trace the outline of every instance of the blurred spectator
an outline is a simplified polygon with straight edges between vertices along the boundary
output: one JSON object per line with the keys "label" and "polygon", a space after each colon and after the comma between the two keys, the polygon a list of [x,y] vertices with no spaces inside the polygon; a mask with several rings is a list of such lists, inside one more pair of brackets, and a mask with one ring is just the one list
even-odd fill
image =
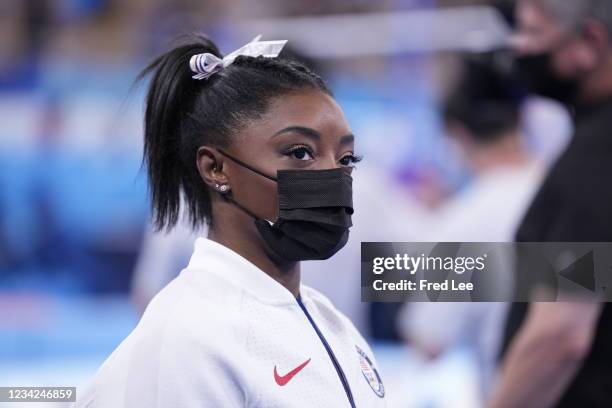
{"label": "blurred spectator", "polygon": [[485,60],[486,56],[467,60],[457,87],[450,95],[443,110],[451,141],[465,160],[474,177],[470,184],[439,209],[437,223],[432,230],[431,237],[437,240],[456,241],[504,242],[512,241],[519,223],[542,178],[543,166],[525,147],[525,136],[521,132],[521,99],[512,77],[501,73]]}
{"label": "blurred spectator", "polygon": [[[548,176],[527,213],[517,234],[517,242],[612,242],[612,194],[609,177],[612,172],[612,57],[612,3],[605,0],[519,0],[517,9],[518,29],[515,41],[518,68],[527,86],[535,93],[555,99],[569,106],[573,113],[576,126],[574,137]],[[523,406],[542,407],[609,406],[612,396],[612,309],[599,303],[573,302],[514,304],[508,321],[505,354],[499,384],[494,393],[491,405],[495,407]]]}
{"label": "blurred spectator", "polygon": [[[525,147],[520,118],[521,104],[516,85],[511,76],[503,74],[491,61],[492,54],[466,57],[456,85],[447,99],[443,109],[449,134],[475,176],[471,183],[442,206],[431,224],[427,240],[435,242],[512,242],[521,219],[538,187],[544,172],[543,165],[533,158]],[[483,397],[487,396],[495,372],[496,358],[501,340],[504,319],[507,308],[505,303],[409,303],[400,314],[399,325],[407,341],[430,357],[436,357],[448,350],[461,345],[469,345],[475,352],[479,366]]]}

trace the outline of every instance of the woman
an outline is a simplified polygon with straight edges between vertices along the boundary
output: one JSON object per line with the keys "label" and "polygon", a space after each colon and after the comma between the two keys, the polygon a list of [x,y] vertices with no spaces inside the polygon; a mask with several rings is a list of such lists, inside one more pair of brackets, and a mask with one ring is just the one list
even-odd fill
{"label": "woman", "polygon": [[359,159],[354,153],[354,140],[343,113],[323,81],[301,64],[275,58],[285,41],[261,42],[257,39],[223,59],[210,39],[199,37],[185,45],[179,46],[158,58],[142,74],[154,73],[146,101],[144,154],[147,166],[155,225],[160,229],[174,227],[184,202],[194,227],[208,223],[208,238],[198,238],[189,265],[151,301],[138,325],[103,364],[77,406],[104,407],[373,407],[385,405],[385,392],[369,346],[352,325],[322,294],[300,283],[300,260],[328,259],[347,243],[352,211],[351,170]]}

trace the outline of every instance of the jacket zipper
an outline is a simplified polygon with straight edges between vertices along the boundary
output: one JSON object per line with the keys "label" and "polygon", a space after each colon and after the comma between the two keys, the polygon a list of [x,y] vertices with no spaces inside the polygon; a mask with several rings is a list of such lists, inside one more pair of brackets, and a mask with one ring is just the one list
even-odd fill
{"label": "jacket zipper", "polygon": [[339,378],[343,386],[345,392],[349,401],[351,408],[356,408],[353,396],[347,380],[345,375],[331,348],[319,329],[312,318],[305,306],[302,302],[300,296],[298,296],[297,301],[300,307],[304,313],[321,341],[327,352],[335,368]]}

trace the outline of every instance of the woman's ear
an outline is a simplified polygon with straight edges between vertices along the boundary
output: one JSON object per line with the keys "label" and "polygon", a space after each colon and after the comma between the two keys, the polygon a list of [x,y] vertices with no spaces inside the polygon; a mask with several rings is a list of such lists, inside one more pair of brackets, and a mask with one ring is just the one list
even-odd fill
{"label": "woman's ear", "polygon": [[225,171],[224,164],[225,161],[223,156],[215,149],[207,146],[201,146],[197,152],[197,167],[202,180],[212,189],[218,190],[220,186],[227,185],[229,180]]}

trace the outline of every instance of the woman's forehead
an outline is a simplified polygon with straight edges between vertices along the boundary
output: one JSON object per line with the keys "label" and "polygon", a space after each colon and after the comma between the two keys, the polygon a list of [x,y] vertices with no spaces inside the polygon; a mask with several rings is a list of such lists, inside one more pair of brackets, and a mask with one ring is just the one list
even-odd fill
{"label": "woman's forehead", "polygon": [[311,129],[326,137],[341,137],[351,133],[342,109],[332,97],[325,93],[317,90],[287,94],[272,101],[266,114],[260,118],[247,125],[247,133],[251,134],[256,133],[269,139],[281,130],[292,127],[301,127]]}

